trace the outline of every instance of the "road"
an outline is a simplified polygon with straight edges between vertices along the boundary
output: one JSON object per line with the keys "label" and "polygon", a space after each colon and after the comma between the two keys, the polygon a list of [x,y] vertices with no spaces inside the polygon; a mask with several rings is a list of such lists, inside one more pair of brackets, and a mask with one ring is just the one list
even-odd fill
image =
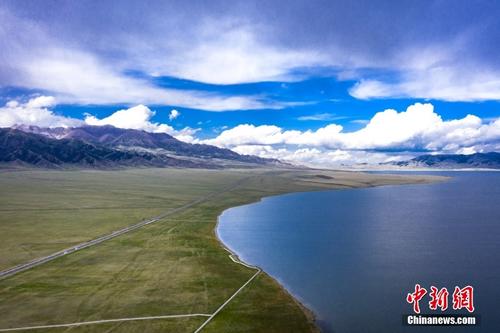
{"label": "road", "polygon": [[246,287],[262,270],[258,267],[247,264],[239,260],[239,258],[227,248],[224,248],[230,253],[229,258],[236,263],[252,269],[257,270],[248,280],[219,307],[217,309],[213,314],[190,314],[168,315],[157,316],[135,317],[112,319],[108,319],[62,324],[34,326],[30,326],[0,329],[0,332],[4,332],[19,331],[40,329],[57,328],[69,327],[116,322],[132,321],[147,320],[168,319],[192,317],[208,317],[206,321],[202,323],[194,333],[199,333],[220,311]]}
{"label": "road", "polygon": [[[99,237],[95,239],[85,242],[57,252],[48,256],[37,259],[0,272],[0,279],[5,278],[58,258],[95,245],[145,226],[159,221],[164,218],[183,211],[195,205],[199,204],[236,188],[253,176],[249,176],[240,180],[217,192],[214,192],[152,218]],[[253,266],[240,261],[238,257],[228,249],[224,247],[225,250],[229,252],[229,257],[233,262],[257,271],[220,306],[211,314],[186,314],[125,318],[109,319],[62,324],[35,326],[29,326],[13,328],[6,328],[0,329],[0,332],[22,331],[29,330],[70,327],[115,322],[166,319],[192,317],[208,317],[194,333],[198,333],[233,299],[258,275],[262,272],[259,267]]]}
{"label": "road", "polygon": [[225,248],[230,254],[229,256],[232,261],[236,263],[252,269],[255,269],[256,271],[241,287],[222,304],[215,312],[208,317],[206,321],[201,324],[201,326],[193,333],[199,333],[217,314],[234,298],[261,272],[261,268],[247,264],[239,260],[236,255],[232,253],[229,249]]}
{"label": "road", "polygon": [[114,238],[159,221],[167,217],[181,212],[191,207],[206,201],[212,198],[232,190],[254,176],[248,176],[226,187],[219,191],[211,193],[187,203],[177,208],[170,210],[152,218],[140,222],[112,232],[112,233],[104,235],[99,237],[73,246],[59,251],[44,257],[38,258],[23,264],[18,265],[0,272],[0,280],[14,275],[21,272],[43,264],[53,260],[86,248],[97,245],[103,242]]}
{"label": "road", "polygon": [[179,315],[169,315],[159,316],[139,317],[125,318],[113,319],[90,321],[83,322],[64,324],[45,325],[39,326],[29,326],[25,327],[13,328],[0,329],[0,332],[23,331],[26,330],[32,330],[54,328],[73,327],[77,326],[97,324],[116,322],[133,321],[147,320],[168,319],[182,318],[193,317],[209,317],[212,315],[206,314],[183,314]]}

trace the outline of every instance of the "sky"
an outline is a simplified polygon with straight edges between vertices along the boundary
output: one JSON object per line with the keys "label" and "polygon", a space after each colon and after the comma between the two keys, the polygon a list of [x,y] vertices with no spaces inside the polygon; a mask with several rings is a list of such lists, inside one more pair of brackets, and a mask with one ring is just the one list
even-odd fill
{"label": "sky", "polygon": [[104,125],[168,133],[185,142],[212,144],[246,154],[277,158],[299,164],[324,167],[403,160],[422,154],[462,153],[500,151],[500,5],[497,1],[442,0],[438,1],[164,1],[18,1],[2,0],[0,7],[0,128],[22,124],[46,127]]}

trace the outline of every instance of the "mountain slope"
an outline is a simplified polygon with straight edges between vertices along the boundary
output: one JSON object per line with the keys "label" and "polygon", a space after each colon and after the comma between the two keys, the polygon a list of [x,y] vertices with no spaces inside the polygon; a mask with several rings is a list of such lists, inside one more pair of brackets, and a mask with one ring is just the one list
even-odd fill
{"label": "mountain slope", "polygon": [[206,164],[199,164],[188,161],[175,159],[167,156],[157,156],[152,154],[122,151],[105,147],[90,144],[78,139],[55,139],[43,136],[38,134],[28,133],[15,129],[5,128],[0,128],[0,162],[5,163],[37,166],[49,168],[67,166],[92,167],[144,166],[210,167]]}
{"label": "mountain slope", "polygon": [[145,151],[155,154],[167,154],[168,156],[187,157],[193,157],[205,159],[219,159],[246,163],[263,164],[278,163],[277,160],[259,158],[259,157],[247,155],[241,155],[231,150],[203,144],[192,144],[180,141],[165,133],[152,133],[139,130],[117,128],[112,126],[87,126],[76,128],[41,128],[34,126],[19,126],[17,128],[25,132],[39,134],[56,139],[77,139],[91,144],[128,151]]}
{"label": "mountain slope", "polygon": [[488,153],[478,153],[467,155],[455,155],[451,154],[443,155],[422,155],[407,161],[403,161],[391,163],[398,166],[409,167],[456,168],[483,168],[500,169],[500,153],[494,152],[490,152]]}

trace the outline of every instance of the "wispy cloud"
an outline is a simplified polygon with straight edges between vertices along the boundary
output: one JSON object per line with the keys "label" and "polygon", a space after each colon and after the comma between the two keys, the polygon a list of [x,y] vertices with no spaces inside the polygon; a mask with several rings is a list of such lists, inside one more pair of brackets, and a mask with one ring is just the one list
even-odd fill
{"label": "wispy cloud", "polygon": [[446,67],[442,67],[408,72],[402,75],[402,79],[396,82],[385,82],[381,80],[362,80],[355,84],[348,92],[354,97],[361,99],[390,98],[415,98],[434,99],[448,101],[471,101],[500,100],[500,72],[496,72],[489,70],[481,70],[476,68],[472,71],[468,69]]}
{"label": "wispy cloud", "polygon": [[[155,73],[184,78],[192,80],[215,84],[230,84],[269,81],[291,81],[301,78],[292,74],[292,70],[296,68],[324,64],[325,60],[321,54],[312,50],[299,50],[282,47],[275,44],[267,43],[257,37],[266,31],[258,31],[258,27],[229,21],[222,21],[208,20],[194,33],[197,37],[194,43],[190,40],[177,40],[175,53],[171,52],[165,52],[165,56],[161,62],[152,63],[149,65],[155,69]],[[177,54],[184,54],[181,59]]]}
{"label": "wispy cloud", "polygon": [[369,123],[369,120],[365,119],[353,119],[355,120],[351,120],[350,123],[365,125]]}
{"label": "wispy cloud", "polygon": [[[282,108],[288,105],[258,96],[230,95],[161,88],[150,81],[124,74],[131,71],[138,71],[153,76],[168,76],[222,85],[268,81],[295,81],[311,76],[325,75],[359,82],[350,89],[351,96],[361,99],[411,97],[458,101],[500,100],[498,51],[499,23],[495,15],[499,7],[495,2],[475,4],[442,1],[429,3],[425,1],[414,2],[409,6],[388,1],[376,4],[363,0],[358,7],[335,1],[312,4],[302,1],[293,2],[284,10],[280,1],[240,3],[229,6],[221,1],[200,2],[171,1],[148,4],[137,2],[120,2],[120,10],[115,9],[116,4],[98,1],[49,7],[38,1],[22,2],[13,1],[4,3],[0,9],[1,84],[48,91],[64,103],[94,104],[137,103],[180,106],[215,111],[246,109]],[[462,10],[450,10],[458,6]]]}
{"label": "wispy cloud", "polygon": [[[265,96],[227,95],[191,90],[184,90],[159,87],[144,78],[139,78],[126,74],[128,69],[123,62],[110,63],[97,55],[61,42],[46,34],[41,27],[23,19],[18,18],[0,9],[0,18],[9,29],[0,29],[1,46],[4,51],[0,63],[1,85],[22,87],[50,92],[60,103],[101,105],[110,104],[145,104],[170,105],[212,111],[267,109],[277,109],[285,107],[287,104],[269,100]],[[209,75],[220,75],[214,72]]]}
{"label": "wispy cloud", "polygon": [[315,114],[303,116],[298,117],[297,119],[301,121],[332,121],[346,119],[350,117],[344,116],[338,116],[334,114],[328,113],[318,113],[320,114]]}

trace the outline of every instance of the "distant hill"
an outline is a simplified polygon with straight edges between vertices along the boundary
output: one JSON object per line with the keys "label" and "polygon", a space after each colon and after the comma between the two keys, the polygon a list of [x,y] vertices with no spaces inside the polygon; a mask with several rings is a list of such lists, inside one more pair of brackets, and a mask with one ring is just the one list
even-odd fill
{"label": "distant hill", "polygon": [[100,168],[126,166],[154,166],[158,167],[167,166],[192,167],[205,167],[210,166],[188,161],[179,160],[166,156],[157,156],[152,154],[122,151],[101,146],[96,146],[77,139],[55,139],[32,133],[28,133],[15,129],[8,129],[2,128],[0,131],[0,162],[4,163],[49,168],[70,166]]}
{"label": "distant hill", "polygon": [[500,153],[496,152],[491,152],[487,153],[478,153],[467,155],[454,154],[434,155],[422,155],[407,161],[393,162],[391,164],[403,167],[414,167],[437,168],[483,168],[500,169]]}
{"label": "distant hill", "polygon": [[43,167],[71,166],[82,167],[152,166],[201,167],[213,168],[264,165],[280,164],[280,161],[239,154],[230,150],[207,145],[184,143],[165,133],[150,133],[138,130],[120,129],[110,126],[88,126],[77,128],[42,128],[34,126],[18,126],[14,128],[6,128],[0,129],[0,162]]}

